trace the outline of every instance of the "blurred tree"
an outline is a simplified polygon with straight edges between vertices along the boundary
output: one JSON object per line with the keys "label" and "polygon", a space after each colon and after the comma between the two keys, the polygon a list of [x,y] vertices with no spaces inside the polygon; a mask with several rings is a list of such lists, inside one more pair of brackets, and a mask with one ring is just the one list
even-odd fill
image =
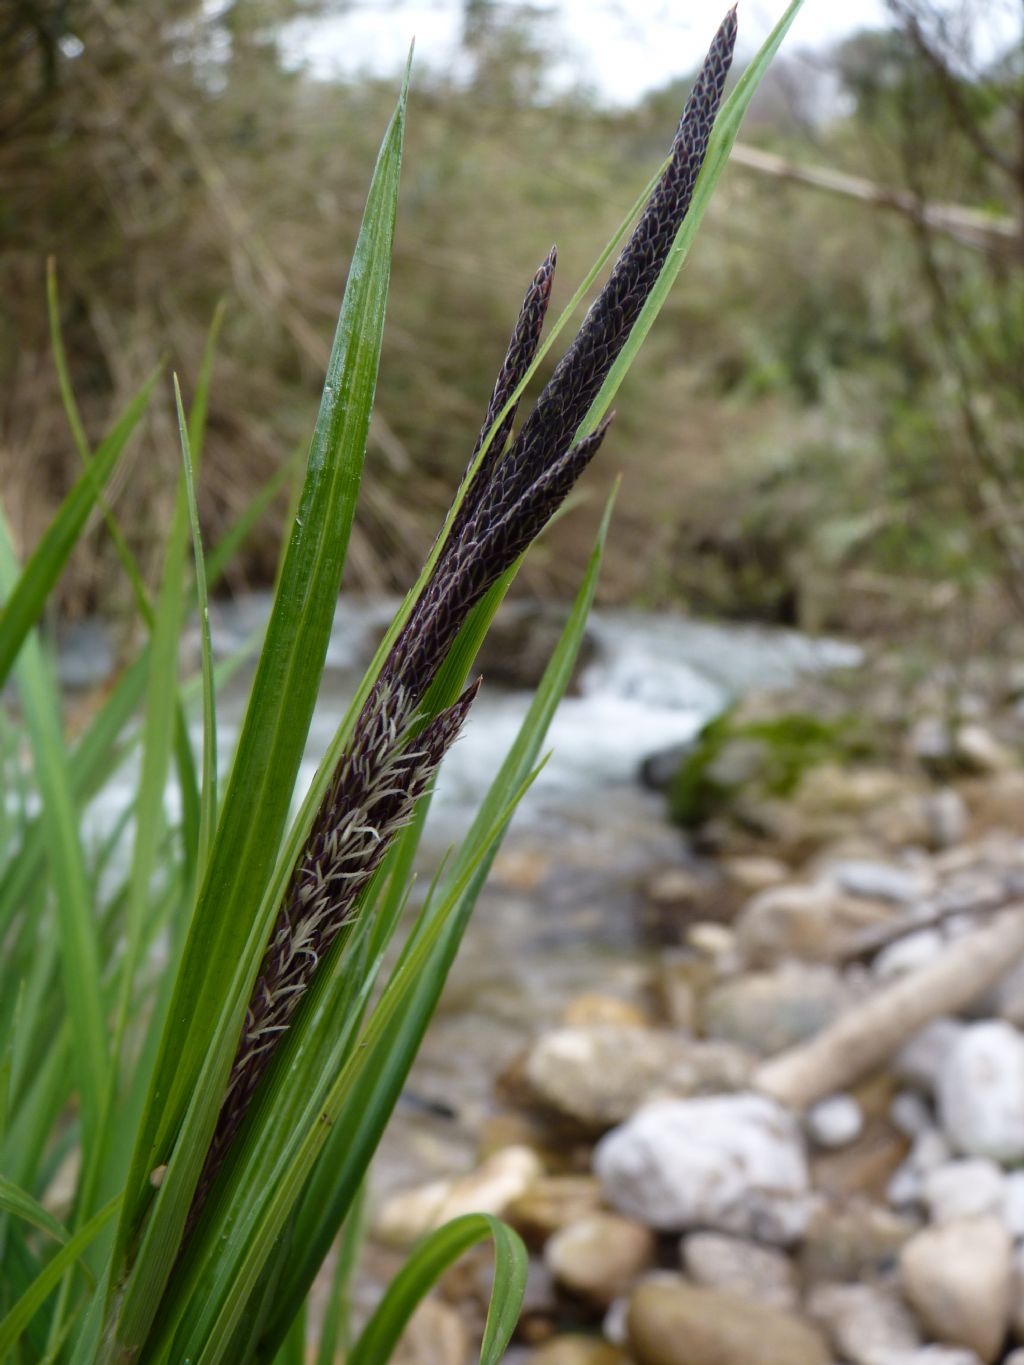
{"label": "blurred tree", "polygon": [[[1024,608],[1024,307],[1024,26],[1019,18],[1016,39],[1007,39],[1007,8],[993,0],[941,7],[930,0],[887,0],[897,26],[892,35],[868,34],[843,47],[839,63],[845,84],[857,100],[857,115],[879,157],[895,158],[901,182],[911,191],[916,209],[910,218],[919,284],[928,307],[924,337],[907,338],[907,354],[916,362],[915,445],[931,444],[931,477],[938,486],[952,475],[986,561],[994,554],[1005,584],[1019,607]],[[932,201],[954,199],[1009,218],[1017,224],[1016,237],[991,237],[983,250],[967,250],[950,241],[926,210]]]}
{"label": "blurred tree", "polygon": [[[896,27],[849,40],[830,64],[791,53],[749,123],[746,161],[771,175],[734,168],[622,402],[615,436],[592,484],[628,468],[603,591],[650,602],[680,599],[698,609],[833,626],[862,623],[865,579],[895,603],[953,580],[979,582],[997,570],[1019,594],[1024,556],[1019,354],[1024,326],[1019,225],[1023,128],[1020,43],[972,53],[961,21],[937,25],[931,0],[893,0]],[[0,337],[0,479],[22,542],[31,543],[75,469],[54,383],[43,303],[44,256],[57,255],[70,358],[88,429],[94,437],[156,360],[168,356],[187,384],[218,297],[229,295],[200,497],[211,540],[281,458],[305,438],[368,169],[394,96],[394,81],[318,81],[288,56],[291,23],[358,6],[326,0],[10,0],[0,24]],[[449,70],[421,66],[415,77],[383,368],[365,498],[352,547],[352,581],[371,587],[403,585],[469,449],[521,290],[553,240],[560,249],[555,309],[591,261],[637,188],[637,167],[655,164],[688,87],[680,80],[628,110],[599,109],[584,90],[553,94],[549,64],[560,56],[548,6],[463,0],[461,46]],[[119,497],[123,520],[143,559],[152,549],[179,463],[167,402],[156,405]],[[567,517],[531,558],[529,583],[557,593],[574,580],[587,528]],[[64,605],[81,611],[108,597],[117,575],[99,534],[66,582]],[[249,582],[271,576],[277,537],[269,530],[248,555]],[[874,212],[873,202],[901,207],[901,216]]]}

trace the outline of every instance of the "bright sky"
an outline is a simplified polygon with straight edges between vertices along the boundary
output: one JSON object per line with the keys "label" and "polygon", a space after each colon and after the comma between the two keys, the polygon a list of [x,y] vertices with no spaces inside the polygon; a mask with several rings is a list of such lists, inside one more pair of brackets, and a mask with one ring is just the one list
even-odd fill
{"label": "bright sky", "polygon": [[[690,72],[702,56],[730,0],[543,0],[523,7],[547,13],[559,84],[585,83],[609,101],[630,103],[644,92]],[[458,47],[463,8],[459,0],[365,0],[348,14],[292,25],[286,46],[290,58],[307,62],[318,75],[391,74],[403,64],[409,41],[415,34],[418,61],[438,68],[451,63]],[[885,23],[883,0],[807,0],[786,41],[788,50],[821,45],[861,27]],[[748,55],[755,51],[784,9],[784,0],[739,0],[741,50]]]}

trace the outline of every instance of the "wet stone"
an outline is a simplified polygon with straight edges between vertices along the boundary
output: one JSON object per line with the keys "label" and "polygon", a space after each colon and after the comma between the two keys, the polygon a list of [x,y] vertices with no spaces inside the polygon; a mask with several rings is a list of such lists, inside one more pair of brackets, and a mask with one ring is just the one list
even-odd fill
{"label": "wet stone", "polygon": [[1012,1286],[1012,1243],[1003,1223],[996,1216],[960,1220],[922,1230],[907,1242],[901,1253],[900,1266],[904,1293],[928,1333],[942,1343],[974,1350],[985,1362],[995,1361],[1010,1322]]}
{"label": "wet stone", "polygon": [[740,1238],[712,1232],[696,1232],[684,1238],[680,1248],[682,1267],[690,1280],[703,1287],[728,1291],[747,1299],[785,1309],[796,1308],[799,1297],[795,1270],[788,1256],[782,1251]]}
{"label": "wet stone", "polygon": [[604,1307],[628,1291],[644,1269],[654,1261],[655,1237],[643,1224],[613,1213],[598,1212],[571,1223],[554,1234],[545,1247],[544,1260],[555,1280],[567,1291]]}
{"label": "wet stone", "polygon": [[848,987],[830,967],[791,964],[772,973],[756,973],[740,976],[711,988],[703,1000],[701,1015],[702,1030],[708,1037],[742,1046],[761,1056],[769,1056],[817,1034],[835,1020],[851,1003],[852,995]]}
{"label": "wet stone", "polygon": [[837,1353],[852,1365],[875,1365],[886,1352],[913,1349],[921,1343],[920,1333],[912,1315],[897,1294],[873,1284],[819,1284],[810,1291],[806,1304],[807,1314],[826,1329]]}
{"label": "wet stone", "polygon": [[730,1089],[743,1083],[750,1070],[750,1061],[738,1047],[719,1043],[694,1041],[668,1030],[644,1029],[614,1025],[593,1025],[585,1027],[563,1028],[542,1036],[530,1049],[522,1071],[535,1101],[597,1133],[628,1117],[655,1094],[689,1095],[704,1090]]}
{"label": "wet stone", "polygon": [[662,1280],[641,1285],[631,1297],[628,1318],[629,1345],[638,1365],[829,1365],[829,1351],[819,1330],[797,1315],[721,1291],[692,1287],[680,1280],[676,1285]]}

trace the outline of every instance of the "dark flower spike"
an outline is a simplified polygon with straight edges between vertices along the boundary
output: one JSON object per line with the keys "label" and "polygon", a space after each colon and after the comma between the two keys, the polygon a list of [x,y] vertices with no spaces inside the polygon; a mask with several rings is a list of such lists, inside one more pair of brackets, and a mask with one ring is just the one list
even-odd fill
{"label": "dark flower spike", "polygon": [[544,471],[495,527],[484,535],[480,542],[480,556],[485,567],[486,582],[483,591],[531,544],[565,500],[584,471],[597,453],[615,416],[614,411],[606,416],[596,429],[578,442]]}
{"label": "dark flower spike", "polygon": [[[468,562],[490,530],[503,520],[547,469],[557,465],[564,475],[575,466],[560,461],[591,406],[658,278],[690,204],[733,55],[737,28],[735,6],[720,26],[685,107],[664,172],[606,284],[588,312],[576,338],[559,363],[507,455],[502,458],[496,435],[455,519],[432,578],[398,638],[382,675],[389,685],[400,676],[425,690],[456,634],[465,613],[481,593],[466,594],[466,582],[491,584],[514,560],[520,549],[494,572],[493,551],[469,571]],[[497,415],[530,362],[517,366],[514,356],[520,325],[530,334],[525,319],[536,317],[538,339],[554,264],[553,251],[538,273],[524,303],[506,362],[510,374],[519,376],[506,386],[499,377],[488,416]],[[535,311],[530,302],[535,288],[543,289],[543,306]],[[520,543],[514,526],[506,528],[509,545]],[[566,497],[574,480],[562,482]]]}
{"label": "dark flower spike", "polygon": [[[533,278],[522,303],[503,363],[492,392],[486,415],[464,475],[465,481],[490,431],[532,362],[538,347],[550,298],[557,249],[553,246]],[[446,564],[464,536],[467,525],[475,518],[488,493],[495,471],[501,460],[518,408],[518,400],[497,426],[449,529],[448,538],[435,567],[432,584],[443,583]],[[412,616],[403,628],[385,665],[381,681],[388,686],[401,673],[403,661],[420,632],[425,605],[421,598]],[[430,684],[427,678],[420,693]]]}
{"label": "dark flower spike", "polygon": [[401,662],[402,675],[420,680],[433,679],[470,610],[543,529],[598,450],[614,415],[610,414],[599,427],[546,469],[531,487],[510,508],[498,509],[476,539],[459,542],[446,562],[443,575],[432,581],[420,601],[414,618],[415,630],[406,637]]}
{"label": "dark flower spike", "polygon": [[[467,469],[471,468],[488,434],[531,364],[538,348],[550,299],[554,271],[557,259],[557,248],[553,246],[535,275],[524,298],[502,367],[495,384],[485,418]],[[460,526],[465,524],[489,483],[490,478],[502,455],[518,409],[518,399],[497,427],[454,522],[449,543],[455,543]]]}
{"label": "dark flower spike", "polygon": [[[685,108],[667,166],[616,266],[509,450],[505,450],[515,410],[502,419],[464,497],[428,583],[393,646],[358,719],[348,751],[340,760],[286,893],[252,997],[217,1128],[190,1215],[191,1226],[272,1054],[319,962],[356,911],[360,895],[379,866],[395,834],[409,819],[465,719],[477,687],[468,688],[454,705],[419,728],[418,707],[473,606],[539,534],[599,448],[611,418],[575,444],[571,444],[657,280],[688,209],[736,44],[735,8],[720,27]],[[535,356],[550,295],[555,256],[552,249],[527,291],[474,453],[474,457]]]}
{"label": "dark flower spike", "polygon": [[[514,560],[518,551],[494,571],[493,548],[484,561],[470,566],[469,557],[481,553],[479,545],[547,469],[557,465],[565,475],[574,463],[561,464],[562,457],[590,408],[658,278],[690,204],[735,48],[737,26],[735,6],[721,24],[686,104],[666,168],[617,263],[508,453],[502,459],[497,438],[491,445],[455,519],[433,575],[400,634],[382,672],[382,683],[390,687],[399,676],[420,696],[427,687],[478,593],[466,593],[467,582],[491,584]],[[522,375],[530,362],[517,366],[519,328],[530,334],[526,319],[535,318],[539,336],[554,260],[550,254],[526,296],[506,362],[510,374]],[[488,417],[499,412],[518,381],[505,385],[499,376]],[[530,306],[535,287],[543,290],[543,306],[536,311]],[[508,544],[519,544],[514,525],[506,528]],[[563,482],[565,497],[574,480]]]}
{"label": "dark flower spike", "polygon": [[719,28],[687,102],[671,150],[668,165],[602,291],[589,310],[577,336],[560,361],[498,473],[498,480],[524,486],[571,441],[610,371],[659,276],[690,205],[697,177],[706,155],[710,135],[733,56],[737,30],[736,8],[732,8]]}
{"label": "dark flower spike", "polygon": [[415,704],[404,689],[377,695],[375,709],[363,715],[351,748],[341,760],[292,877],[256,982],[195,1206],[195,1211],[243,1118],[275,1047],[290,1020],[319,963],[353,916],[360,896],[381,863],[396,833],[408,822],[464,722],[479,688],[479,680],[415,734]]}

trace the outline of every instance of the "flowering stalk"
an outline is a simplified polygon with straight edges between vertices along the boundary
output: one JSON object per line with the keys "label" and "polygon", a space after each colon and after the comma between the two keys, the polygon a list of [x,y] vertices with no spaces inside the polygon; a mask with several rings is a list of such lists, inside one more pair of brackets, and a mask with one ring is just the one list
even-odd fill
{"label": "flowering stalk", "polygon": [[499,417],[536,355],[556,265],[554,248],[540,267],[525,296],[471,461],[472,466],[495,422],[499,422],[460,504],[432,574],[388,656],[357,721],[349,748],[339,761],[289,885],[255,985],[221,1113],[193,1207],[193,1221],[271,1057],[319,963],[352,918],[359,899],[399,829],[407,823],[466,717],[478,689],[470,687],[453,706],[423,724],[419,707],[470,610],[538,535],[599,449],[610,419],[573,445],[574,438],[658,279],[690,203],[732,58],[736,35],[735,7],[721,24],[688,100],[672,146],[670,160],[608,280],[515,439],[508,445],[516,408]]}
{"label": "flowering stalk", "polygon": [[286,892],[249,1006],[199,1193],[204,1195],[249,1105],[269,1057],[288,1024],[324,953],[352,918],[360,896],[379,867],[395,835],[411,820],[417,802],[427,789],[445,753],[457,735],[479,688],[479,681],[466,689],[454,705],[438,714],[416,734],[414,701],[401,687],[378,693],[372,710],[364,713],[351,745],[338,764]]}

